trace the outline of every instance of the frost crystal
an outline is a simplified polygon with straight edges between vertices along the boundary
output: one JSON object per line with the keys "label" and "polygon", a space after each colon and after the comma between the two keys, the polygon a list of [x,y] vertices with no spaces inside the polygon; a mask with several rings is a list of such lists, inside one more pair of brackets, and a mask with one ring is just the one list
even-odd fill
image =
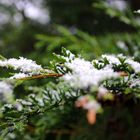
{"label": "frost crystal", "polygon": [[120,62],[118,58],[116,56],[112,55],[102,55],[102,58],[106,58],[109,62],[111,64],[118,64],[116,65],[120,64]]}
{"label": "frost crystal", "polygon": [[[135,61],[131,58],[127,58],[127,60],[126,57],[121,54],[117,55],[119,56],[109,55],[102,55],[102,58],[106,58],[109,62],[110,66],[112,65],[110,64],[116,64],[117,65],[121,64],[120,60],[118,59],[121,58],[126,59],[125,62],[131,66],[137,74],[138,73],[140,72],[140,63],[139,63]],[[94,62],[96,62],[95,60]],[[109,65],[108,66],[109,68]]]}
{"label": "frost crystal", "polygon": [[81,88],[87,88],[93,86],[93,85],[96,86],[103,80],[108,79],[106,78],[117,77],[118,75],[118,74],[114,72],[111,68],[107,67],[103,68],[105,69],[99,70],[95,69],[90,62],[84,60],[84,59],[77,58],[75,59],[70,63],[66,63],[66,65],[70,70],[71,68],[72,72],[64,75],[64,76],[61,78],[65,81],[69,83],[72,87]]}
{"label": "frost crystal", "polygon": [[126,61],[134,70],[137,74],[138,73],[140,72],[140,63],[137,62],[130,59]]}
{"label": "frost crystal", "polygon": [[4,60],[0,60],[0,66],[3,67],[11,67],[15,70],[19,70],[18,69],[23,72],[31,72],[38,71],[42,70],[42,67],[41,66],[36,64],[36,62],[29,59],[23,58],[24,57],[19,57],[19,59],[12,58],[7,60],[8,59]]}

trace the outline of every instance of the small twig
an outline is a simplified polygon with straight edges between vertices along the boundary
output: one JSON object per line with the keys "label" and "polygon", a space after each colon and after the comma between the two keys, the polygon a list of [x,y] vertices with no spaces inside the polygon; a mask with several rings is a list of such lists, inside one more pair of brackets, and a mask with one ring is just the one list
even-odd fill
{"label": "small twig", "polygon": [[64,75],[62,74],[51,73],[49,74],[42,74],[29,77],[27,77],[16,79],[19,80],[26,80],[39,79],[51,77],[60,77]]}

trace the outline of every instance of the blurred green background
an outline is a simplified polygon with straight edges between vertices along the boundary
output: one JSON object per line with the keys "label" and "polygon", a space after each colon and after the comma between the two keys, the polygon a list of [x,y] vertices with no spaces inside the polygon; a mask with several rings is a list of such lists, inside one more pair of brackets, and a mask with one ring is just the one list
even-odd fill
{"label": "blurred green background", "polygon": [[140,0],[36,0],[0,0],[0,53],[6,57],[14,57],[23,56],[27,57],[32,58],[46,65],[52,57],[51,52],[60,52],[61,47],[65,47],[76,53],[79,53],[88,59],[91,59],[99,56],[103,53],[123,53],[129,55],[138,55],[140,40],[139,42],[139,37],[140,19],[139,15],[134,13],[134,11],[139,9],[140,5]]}
{"label": "blurred green background", "polygon": [[[53,59],[52,52],[60,53],[61,47],[65,47],[75,53],[80,54],[85,58],[89,60],[96,58],[105,53],[110,54],[115,54],[122,53],[131,56],[135,56],[138,61],[140,61],[140,15],[134,12],[140,8],[140,0],[0,0],[0,54],[7,58],[23,56],[37,61],[45,66],[49,65],[49,61]],[[90,126],[80,118],[81,114],[77,111],[75,111],[74,107],[69,103],[66,107],[67,112],[50,112],[51,118],[45,116],[41,118],[36,126],[39,128],[31,137],[27,136],[25,139],[31,138],[36,139],[58,139],[93,140],[111,139],[122,140],[127,139],[136,140],[140,139],[139,129],[135,127],[137,123],[140,124],[139,119],[140,113],[136,110],[134,105],[130,105],[131,109],[125,106],[118,108],[114,112],[113,107],[105,110],[107,110],[105,114],[99,116],[99,120],[95,126]],[[80,128],[81,135],[73,135],[65,133],[60,135],[56,133],[50,132],[46,135],[46,133],[42,135],[46,128],[56,129],[65,128],[67,127],[66,123],[71,123],[72,126],[76,121],[80,121],[76,129]],[[74,112],[77,117],[75,118],[71,117]],[[59,114],[56,120],[55,114]],[[48,122],[48,120],[52,120],[52,122]],[[139,105],[136,106],[139,110]],[[54,116],[54,121],[51,117]],[[45,126],[43,128],[39,125]],[[22,89],[20,86],[20,92]],[[47,124],[43,122],[47,122]]]}

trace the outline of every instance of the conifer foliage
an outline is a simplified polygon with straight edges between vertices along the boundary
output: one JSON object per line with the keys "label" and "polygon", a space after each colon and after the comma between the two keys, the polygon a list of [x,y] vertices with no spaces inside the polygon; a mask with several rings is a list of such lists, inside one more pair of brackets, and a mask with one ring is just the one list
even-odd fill
{"label": "conifer foliage", "polygon": [[[72,54],[69,50],[62,48],[62,55],[54,54],[55,60],[51,61],[49,67],[38,65],[35,61],[21,57],[18,59],[13,58],[7,59],[1,56],[0,63],[0,68],[6,70],[6,77],[1,77],[0,80],[0,134],[2,140],[20,139],[20,135],[25,139],[45,139],[48,134],[54,134],[60,136],[60,134],[66,134],[72,137],[81,132],[76,126],[82,125],[81,120],[78,120],[79,116],[90,126],[94,126],[99,122],[98,117],[106,112],[106,107],[111,105],[115,111],[117,105],[123,105],[130,101],[135,104],[139,104],[140,92],[140,63],[134,58],[125,56],[121,54],[117,55],[104,55],[90,62],[86,60],[79,55]],[[36,85],[33,84],[35,80],[40,80],[40,84]],[[23,88],[24,93],[18,92],[18,87]],[[23,94],[20,97],[18,93]]]}

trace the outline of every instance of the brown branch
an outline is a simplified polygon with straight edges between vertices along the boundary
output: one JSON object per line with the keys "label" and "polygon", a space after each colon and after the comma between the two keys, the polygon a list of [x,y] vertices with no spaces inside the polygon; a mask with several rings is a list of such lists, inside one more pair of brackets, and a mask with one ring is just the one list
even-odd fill
{"label": "brown branch", "polygon": [[26,80],[39,79],[51,77],[59,77],[63,76],[63,74],[51,73],[49,74],[44,74],[36,75],[29,77],[20,78],[17,80]]}

